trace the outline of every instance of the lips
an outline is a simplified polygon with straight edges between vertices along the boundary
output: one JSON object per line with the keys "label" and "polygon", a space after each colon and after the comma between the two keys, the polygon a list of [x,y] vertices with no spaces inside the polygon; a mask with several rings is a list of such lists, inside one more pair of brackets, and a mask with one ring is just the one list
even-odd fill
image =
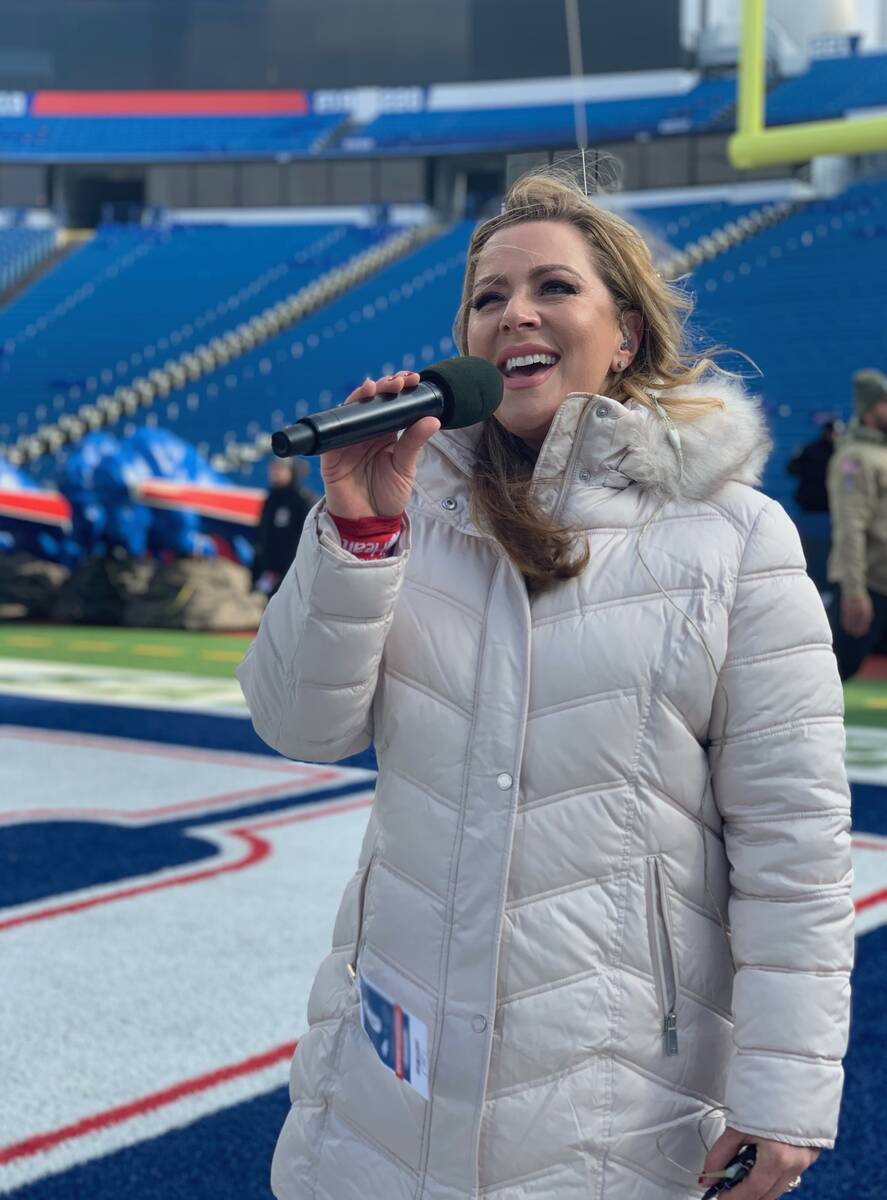
{"label": "lips", "polygon": [[506,390],[517,390],[538,387],[552,375],[558,365],[557,363],[550,366],[542,368],[531,375],[503,375],[503,385]]}
{"label": "lips", "polygon": [[[537,387],[548,379],[560,362],[560,356],[549,347],[539,344],[522,344],[510,346],[501,352],[497,359],[496,365],[503,377],[503,383],[506,390],[520,390]],[[513,373],[506,373],[506,364],[515,359],[524,359],[537,355],[555,358],[556,362],[546,365],[541,365],[530,374],[523,374],[518,367]]]}
{"label": "lips", "polygon": [[535,355],[544,355],[559,358],[560,356],[551,348],[542,344],[534,343],[524,343],[505,347],[496,358],[496,367],[505,375],[505,365],[510,359]]}

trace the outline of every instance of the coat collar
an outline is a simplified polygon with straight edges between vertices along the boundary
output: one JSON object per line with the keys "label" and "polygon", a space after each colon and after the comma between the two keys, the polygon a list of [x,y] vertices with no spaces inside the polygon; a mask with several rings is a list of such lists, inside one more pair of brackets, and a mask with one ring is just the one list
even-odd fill
{"label": "coat collar", "polygon": [[863,442],[883,446],[887,445],[887,433],[879,429],[861,424],[857,418],[853,418],[849,424],[841,444],[845,445],[854,442]]}
{"label": "coat collar", "polygon": [[[772,444],[758,400],[748,394],[736,379],[720,375],[709,375],[691,387],[670,393],[674,398],[715,397],[723,401],[723,409],[706,412],[696,420],[675,422],[681,438],[682,468],[663,419],[652,409],[635,402],[624,404],[605,396],[582,393],[570,393],[557,411],[539,453],[534,473],[538,501],[547,509],[567,477],[579,477],[591,484],[626,487],[630,482],[666,498],[708,499],[730,480],[757,486]],[[430,442],[465,474],[470,476],[481,424],[438,432]]]}

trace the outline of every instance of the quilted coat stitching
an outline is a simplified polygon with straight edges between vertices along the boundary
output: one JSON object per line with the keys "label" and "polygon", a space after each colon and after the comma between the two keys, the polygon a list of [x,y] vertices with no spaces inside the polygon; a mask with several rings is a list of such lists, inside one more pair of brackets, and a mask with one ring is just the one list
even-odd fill
{"label": "quilted coat stitching", "polygon": [[[567,612],[546,600],[533,603],[531,626],[523,630],[520,608],[506,606],[506,619],[511,623],[503,632],[501,611],[497,610],[495,622],[489,609],[495,580],[502,581],[501,571],[513,569],[494,554],[495,546],[489,540],[482,542],[467,517],[467,475],[456,478],[451,468],[442,468],[445,432],[435,436],[427,449],[434,489],[427,489],[412,507],[414,524],[424,552],[414,561],[420,563],[456,563],[456,556],[464,556],[466,571],[466,597],[474,596],[474,607],[484,609],[481,647],[472,644],[472,660],[479,654],[474,670],[473,694],[476,711],[481,680],[479,670],[495,671],[495,661],[488,661],[487,639],[496,630],[496,645],[510,664],[523,664],[519,669],[526,672],[524,638],[545,633],[545,642],[532,642],[532,653],[551,657],[553,669],[550,675],[545,673],[543,659],[539,660],[542,671],[531,702],[533,710],[542,713],[555,708],[567,737],[553,744],[551,759],[542,752],[549,730],[543,725],[529,721],[529,705],[516,717],[516,709],[520,707],[520,671],[512,671],[512,692],[502,693],[503,712],[509,724],[508,739],[514,730],[515,742],[497,738],[490,728],[490,713],[481,722],[481,735],[486,739],[475,747],[475,721],[470,730],[461,729],[454,744],[466,756],[466,767],[461,766],[460,758],[435,752],[428,758],[429,782],[410,778],[410,769],[398,771],[404,764],[405,731],[410,735],[409,707],[398,707],[398,717],[392,728],[385,724],[387,718],[385,687],[378,689],[374,696],[347,688],[331,689],[331,697],[338,691],[344,706],[336,709],[338,728],[322,750],[331,756],[345,749],[349,752],[355,740],[340,736],[341,727],[356,728],[349,718],[363,717],[362,731],[369,736],[375,722],[380,736],[381,794],[405,806],[415,788],[436,803],[437,809],[425,808],[432,821],[442,821],[450,851],[450,861],[439,862],[427,879],[439,890],[447,878],[447,929],[451,931],[455,899],[454,871],[468,832],[465,823],[466,804],[470,800],[473,823],[483,813],[483,792],[474,791],[478,786],[495,788],[497,769],[509,768],[515,774],[515,795],[507,798],[492,791],[490,797],[499,821],[515,811],[507,806],[517,801],[519,813],[533,817],[532,836],[551,830],[557,836],[568,835],[574,810],[555,801],[577,795],[595,797],[594,810],[600,815],[601,824],[589,830],[591,847],[598,838],[602,839],[599,856],[584,851],[573,859],[581,867],[587,861],[591,869],[614,862],[621,874],[618,888],[605,881],[598,886],[577,887],[556,872],[550,875],[557,896],[565,896],[570,903],[548,909],[544,898],[520,909],[532,922],[522,922],[502,959],[502,977],[496,984],[497,1011],[507,1002],[515,1032],[536,1012],[557,1012],[560,1010],[545,1003],[548,995],[574,1006],[572,1019],[582,1015],[583,997],[598,995],[599,1005],[595,1019],[600,1075],[593,1098],[590,1123],[583,1118],[573,1131],[576,1106],[568,1093],[563,1100],[562,1118],[570,1125],[570,1137],[589,1135],[580,1155],[565,1149],[563,1159],[538,1173],[528,1169],[534,1166],[531,1139],[516,1142],[512,1148],[515,1158],[509,1165],[507,1142],[496,1162],[483,1160],[472,1184],[470,1182],[471,1154],[464,1165],[463,1182],[455,1191],[468,1198],[502,1189],[500,1183],[485,1188],[486,1181],[499,1180],[506,1171],[510,1178],[544,1177],[548,1173],[554,1181],[562,1171],[587,1184],[590,1196],[619,1196],[612,1169],[617,1158],[625,1155],[618,1143],[613,1144],[615,1109],[632,1100],[627,1070],[643,1078],[643,1065],[656,1062],[637,1049],[644,1044],[631,1022],[636,1018],[637,985],[632,989],[632,981],[638,979],[639,948],[635,942],[628,942],[630,906],[636,902],[637,865],[643,853],[655,853],[666,847],[681,863],[694,838],[693,829],[671,819],[678,815],[696,820],[686,798],[683,806],[676,806],[666,793],[669,787],[668,769],[680,771],[681,754],[697,756],[706,746],[694,724],[699,726],[703,707],[685,685],[696,678],[707,705],[706,691],[712,682],[696,638],[681,631],[682,625],[664,605],[661,613],[647,603],[631,604],[631,619],[623,624],[618,623],[619,599],[601,601],[602,593],[592,574],[583,579],[582,593],[573,583],[561,591],[560,602],[574,601],[578,593],[592,601]],[[649,539],[663,551],[660,561],[667,564],[669,596],[693,595],[693,611],[697,611],[695,595],[703,592],[699,604],[718,605],[712,629],[722,667],[727,651],[736,656],[738,669],[720,670],[726,686],[731,691],[730,718],[735,711],[748,723],[746,715],[758,713],[754,697],[765,686],[771,669],[778,684],[796,662],[808,681],[827,669],[828,654],[810,654],[807,648],[798,651],[793,659],[789,647],[776,650],[762,633],[780,636],[778,625],[749,625],[749,614],[753,616],[765,597],[757,593],[758,586],[770,587],[772,578],[780,584],[768,594],[777,593],[790,603],[797,597],[805,629],[819,633],[822,650],[821,617],[815,617],[810,596],[804,590],[800,554],[779,508],[736,483],[728,483],[716,496],[700,496],[701,511],[688,501],[674,502],[670,512],[659,514]],[[609,465],[604,464],[598,470],[600,440],[590,422],[574,426],[574,440],[570,443],[566,409],[558,432],[560,443],[550,451],[563,456],[562,463],[580,458],[583,465],[592,466],[593,477],[588,488],[581,489],[576,479],[564,475],[558,490],[546,493],[546,504],[563,503],[568,493],[577,512],[605,515],[610,529],[607,539],[599,539],[597,526],[589,532],[595,538],[596,565],[611,572],[607,577],[631,595],[639,595],[637,571],[629,570],[635,535],[629,531],[643,528],[645,514],[651,511],[643,486],[612,491],[605,499],[599,484]],[[338,608],[350,604],[345,613],[352,617],[360,611],[349,599],[351,585],[336,589],[336,572],[347,569],[356,586],[354,595],[364,595],[373,626],[367,627],[368,652],[364,661],[378,661],[384,648],[384,635],[393,617],[400,587],[404,585],[413,592],[414,613],[422,614],[421,588],[411,589],[411,581],[404,578],[407,552],[369,572],[355,561],[342,566],[347,557],[341,549],[337,555],[324,549],[319,553],[311,536],[303,538],[299,580],[304,589],[314,577],[310,569],[322,558],[325,566],[321,590],[328,607]],[[720,761],[725,767],[715,781],[716,800],[735,819],[729,830],[731,838],[744,823],[754,820],[755,807],[744,793],[746,786],[760,789],[760,776],[745,770],[758,742],[754,739],[731,742],[733,727],[725,730]],[[577,956],[546,956],[551,942],[545,929],[550,912],[568,922],[578,921],[577,929],[589,929],[594,957],[603,956],[603,965],[593,971],[576,971],[582,965]],[[290,612],[299,614],[292,587],[273,602],[266,615],[268,637],[260,637],[242,677],[268,668],[278,648],[292,645],[290,631],[286,631],[283,603],[290,602]],[[741,968],[745,972],[747,994],[753,997],[758,986],[754,978],[763,978],[753,960],[767,959],[772,951],[769,945],[758,945],[748,931],[767,919],[750,910],[764,910],[769,902],[756,896],[748,903],[734,896],[740,939],[745,950]],[[784,730],[779,743],[781,752],[790,756],[798,738],[792,737],[795,729],[803,729],[814,754],[833,755],[838,742],[830,729],[840,722],[834,706],[823,720],[815,714],[810,721],[801,716]],[[427,1111],[418,1134],[421,1140],[416,1159],[422,1165],[416,1193],[437,1200],[439,1195],[455,1196],[449,1169],[440,1158],[436,1165],[429,1161],[429,1134],[432,1132]],[[728,424],[711,427],[704,439],[695,439],[699,458],[692,467],[694,485],[699,487],[709,461],[714,465],[710,477],[719,488],[727,471],[724,456],[731,448]],[[276,680],[273,689],[274,703],[269,706],[276,718],[276,737],[295,758],[305,754],[301,747],[313,745],[299,732],[299,703],[301,702],[295,693],[291,703]],[[512,1087],[516,1097],[526,1096],[526,1072],[520,1072],[519,1060],[503,1066],[497,1059],[488,1080],[490,1095],[497,1097],[488,1109],[507,1132],[512,1110],[499,1105],[501,1087]],[[803,976],[812,986],[816,980],[845,979],[844,963],[837,933],[829,941],[829,953],[835,953],[833,963],[825,962],[823,971],[780,971],[780,959],[763,964],[763,972],[792,977]],[[794,1060],[780,1052],[780,1046],[789,1052],[798,1042],[787,1045],[780,1041],[778,1028],[774,1031],[756,1024],[759,1014],[746,1012],[744,1029],[755,1039],[763,1027],[764,1044],[774,1038],[767,1062],[772,1064],[780,1093],[780,1081]],[[538,873],[547,861],[544,857],[534,866],[532,842],[521,841],[517,851],[512,843],[510,853],[518,855],[510,885],[520,888],[520,872],[529,871],[522,886],[536,897],[546,875]],[[588,707],[576,691],[588,691],[588,673],[569,676],[570,666],[596,662],[588,653],[599,656],[600,670],[594,669],[593,680],[603,676],[612,697],[610,703]],[[438,991],[438,1017],[434,1029],[440,1029],[440,1007],[452,986],[454,1004],[465,1001],[465,974],[459,960],[448,961],[437,977],[447,984]],[[644,656],[626,655],[621,673],[618,654],[620,638],[653,629],[657,619],[665,618],[666,634],[658,647],[654,637],[645,643]],[[588,740],[581,743],[596,757],[592,777],[598,776],[593,788],[578,786],[575,756],[568,753],[569,737]],[[843,809],[835,806],[840,796],[838,766],[822,785],[834,792],[834,801],[811,780],[811,802],[821,797],[828,804],[810,830],[830,819],[827,812],[839,818]],[[474,1069],[471,1077],[477,1079],[477,1096],[459,1096],[459,1122],[465,1121],[465,1138],[469,1138],[479,1119],[474,1114],[484,1096],[483,1075]],[[470,833],[476,845],[495,828],[498,894],[504,893],[502,873],[512,869],[502,851],[505,824],[485,828],[473,825]],[[329,1051],[322,1065],[324,1091],[329,1098],[345,1098],[348,1091],[339,1091],[342,1082],[337,1077],[340,1043]],[[643,436],[648,434],[644,453],[647,454],[646,469],[656,470],[656,456],[672,453],[654,420]],[[466,794],[468,756],[480,753],[481,746],[497,756],[487,770],[472,776],[470,797]],[[533,797],[528,805],[517,789],[524,760],[518,739],[525,735],[534,739],[533,758],[527,757],[526,794]],[[324,623],[324,603],[318,601],[317,583],[303,592],[303,605],[310,612],[310,620]],[[408,645],[405,659],[403,643],[393,642],[386,668],[402,671],[406,662],[408,676],[412,674]],[[816,1136],[807,1139],[811,1144],[828,1144],[827,1112],[817,1096]],[[754,864],[755,845],[737,840],[745,883]],[[631,1033],[627,1044],[630,1059],[640,1058],[616,1075],[615,1066],[619,1060],[618,1036]],[[467,616],[442,597],[440,604],[451,608],[452,616],[441,606],[436,611],[452,622],[455,631]],[[739,1096],[742,1114],[756,1114],[745,1077],[738,1077],[744,1092]],[[605,432],[609,447],[622,438],[623,417],[609,422]],[[687,1094],[666,1071],[656,1077],[665,1091],[676,1096]],[[440,496],[457,495],[459,509],[450,516],[437,507]],[[471,980],[471,1004],[486,1004],[483,980]],[[843,882],[828,887],[840,913],[845,894]],[[684,588],[687,572],[699,571],[699,578],[704,579],[704,588]],[[301,1200],[304,1180],[292,1185],[297,1189],[282,1191],[283,1200]],[[769,817],[773,806],[765,790],[753,797]],[[327,692],[302,689],[308,704],[320,704]],[[576,655],[571,659],[567,649],[571,636],[585,639],[577,644],[587,657]],[[627,413],[628,426],[637,431],[648,414]],[[710,1104],[709,1092],[722,1086],[713,1078],[710,1085],[695,1090]],[[473,1042],[470,1034],[464,1051],[485,1055],[480,1041]],[[784,1140],[800,1141],[807,1129],[785,1130]],[[763,1135],[780,1135],[779,1114],[769,1114],[775,1122]],[[780,828],[774,813],[773,820],[760,823],[762,833]],[[687,914],[695,913],[713,924],[712,915],[689,904]],[[696,1065],[684,1063],[684,1079],[695,1079]],[[570,398],[571,421],[582,411],[575,398]],[[794,921],[792,904],[780,904],[787,921]],[[496,878],[484,883],[481,895],[492,895]],[[457,728],[442,708],[441,726]],[[780,814],[788,826],[794,818],[789,806]],[[626,1156],[641,1166],[646,1161],[637,1151]],[[313,1007],[318,1014],[327,1017],[322,997]],[[830,881],[837,859],[829,860],[829,873],[819,877]],[[688,899],[675,889],[675,903],[684,906]],[[746,1062],[758,1061],[753,1055],[736,1056],[743,1067]],[[624,471],[631,470],[631,456],[622,453]],[[494,1144],[485,1144],[482,1154],[499,1153]],[[596,629],[598,615],[608,617],[599,634]],[[440,1111],[455,1114],[454,1097],[446,1098],[450,1108]],[[718,863],[723,860],[723,850],[712,842]],[[711,1021],[723,1025],[728,1018],[714,1013]],[[482,605],[478,585],[482,580],[487,595]],[[459,812],[458,834],[453,832],[453,814]],[[601,785],[599,774],[610,774],[615,778]],[[802,799],[793,775],[794,800]],[[438,599],[433,589],[423,594],[436,603]],[[440,686],[445,699],[453,693],[447,691],[445,679]],[[597,991],[596,976],[605,982],[604,991]],[[785,879],[788,892],[796,883],[792,877]],[[487,956],[496,981],[495,959]],[[776,843],[769,834],[763,840],[771,847]],[[485,681],[485,698],[490,695],[489,677]],[[568,982],[579,984],[571,997]],[[589,455],[577,442],[586,439]],[[608,1151],[616,1151],[607,1170]],[[514,591],[498,591],[514,600]],[[692,924],[677,930],[686,936]],[[637,937],[637,924],[631,927],[631,938]],[[625,575],[612,575],[612,564]],[[595,1164],[593,1182],[586,1174]],[[664,1198],[664,1183],[655,1194]],[[811,688],[807,694],[815,698],[817,689]],[[467,943],[463,942],[458,954],[464,954]],[[781,886],[782,878],[775,876],[775,886]],[[768,910],[777,918],[777,905]],[[740,572],[747,570],[738,589]],[[279,712],[277,696],[284,695]],[[583,1048],[588,1039],[579,1033]],[[570,1041],[563,1043],[566,1052],[570,1051]],[[766,706],[760,705],[760,711],[767,716]],[[338,957],[328,968],[334,971]],[[314,1144],[319,1150],[325,1138]],[[349,629],[361,624],[352,620]],[[684,795],[681,785],[672,786]],[[806,712],[810,704],[795,711]],[[798,806],[808,811],[810,803]],[[836,1060],[832,1074],[839,1072]],[[676,689],[675,680],[685,681]],[[311,735],[318,726],[316,716]],[[702,1008],[710,996],[702,997]],[[377,619],[380,612],[385,614],[383,621]],[[831,900],[820,900],[818,903],[831,904]],[[742,727],[742,720],[737,721],[737,729]],[[291,682],[298,689],[299,680]],[[418,878],[425,878],[417,868]],[[619,1095],[613,1093],[618,1083]]]}

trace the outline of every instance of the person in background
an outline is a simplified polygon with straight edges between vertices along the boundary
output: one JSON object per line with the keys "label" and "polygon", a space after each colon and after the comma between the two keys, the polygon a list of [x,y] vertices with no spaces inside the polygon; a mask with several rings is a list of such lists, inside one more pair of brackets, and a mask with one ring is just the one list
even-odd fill
{"label": "person in background", "polygon": [[301,482],[308,470],[302,460],[273,458],[268,467],[269,489],[257,528],[253,569],[253,587],[269,596],[275,593],[295,556],[305,519],[317,498]]}
{"label": "person in background", "polygon": [[788,465],[788,472],[799,480],[794,496],[799,508],[806,513],[828,513],[829,503],[826,480],[828,466],[834,450],[837,435],[842,431],[840,423],[829,419],[822,425],[819,437],[806,444],[793,455]]}
{"label": "person in background", "polygon": [[799,511],[797,522],[809,573],[821,594],[827,592],[827,562],[830,546],[829,502],[826,482],[827,468],[834,450],[836,439],[844,427],[841,422],[829,420],[822,424],[820,436],[802,447],[794,454],[788,464],[787,472],[798,479],[795,498]]}
{"label": "person in background", "polygon": [[832,548],[828,564],[828,579],[839,586],[830,611],[840,674],[844,681],[857,673],[867,655],[875,649],[887,630],[887,376],[878,370],[866,369],[853,375],[855,415],[829,463],[828,489],[832,519]]}

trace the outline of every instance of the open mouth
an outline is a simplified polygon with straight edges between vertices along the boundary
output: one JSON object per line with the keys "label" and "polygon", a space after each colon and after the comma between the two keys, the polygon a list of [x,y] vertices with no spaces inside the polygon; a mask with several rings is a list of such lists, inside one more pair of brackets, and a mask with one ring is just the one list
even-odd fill
{"label": "open mouth", "polygon": [[547,379],[560,361],[560,356],[551,352],[534,351],[523,354],[510,355],[501,359],[497,365],[504,378],[505,388],[510,389],[535,386]]}
{"label": "open mouth", "polygon": [[519,355],[510,357],[500,364],[500,369],[507,378],[530,378],[543,372],[556,365],[559,360],[559,356],[554,354],[532,353],[533,354]]}

